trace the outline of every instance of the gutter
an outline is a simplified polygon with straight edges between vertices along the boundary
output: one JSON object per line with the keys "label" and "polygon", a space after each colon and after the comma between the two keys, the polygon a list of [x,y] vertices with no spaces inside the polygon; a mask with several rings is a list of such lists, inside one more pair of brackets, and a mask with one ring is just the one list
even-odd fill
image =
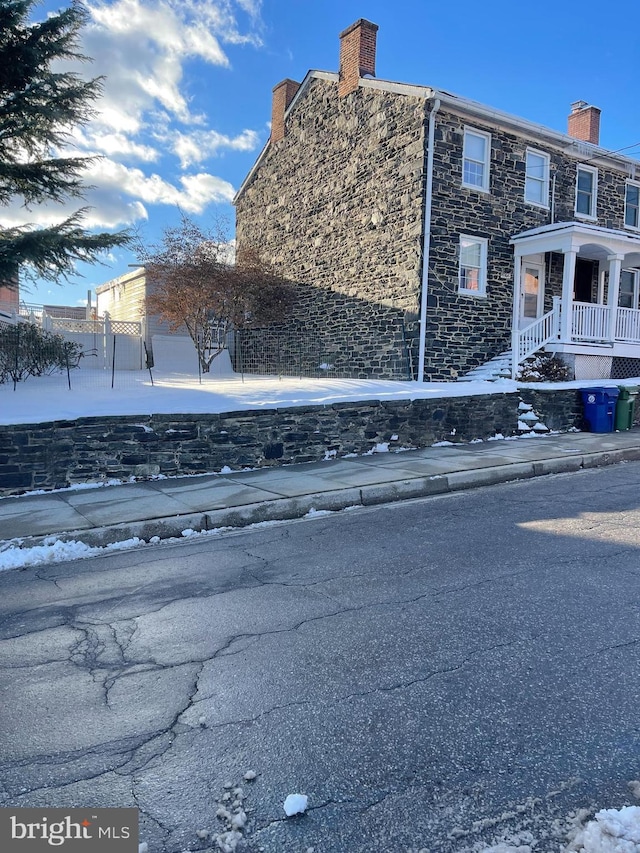
{"label": "gutter", "polygon": [[435,98],[429,117],[427,163],[427,169],[425,193],[422,263],[421,299],[420,316],[420,334],[417,382],[424,382],[424,368],[426,344],[426,330],[430,252],[431,230],[431,216],[432,204],[435,124],[436,114],[441,104],[440,98]]}

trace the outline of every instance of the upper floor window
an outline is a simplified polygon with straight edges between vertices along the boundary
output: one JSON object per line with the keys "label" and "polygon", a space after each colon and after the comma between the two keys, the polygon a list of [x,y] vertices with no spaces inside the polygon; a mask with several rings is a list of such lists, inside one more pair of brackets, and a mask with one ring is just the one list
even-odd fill
{"label": "upper floor window", "polygon": [[465,294],[479,296],[486,296],[487,263],[487,239],[465,235],[461,235],[460,240],[459,275],[459,292]]}
{"label": "upper floor window", "polygon": [[527,148],[526,157],[525,190],[525,201],[545,207],[549,207],[549,173],[550,159],[549,155],[542,152]]}
{"label": "upper floor window", "polygon": [[473,129],[465,128],[464,132],[463,155],[463,175],[462,182],[464,186],[486,191],[489,189],[489,162],[491,146],[491,138],[489,134]]}
{"label": "upper floor window", "polygon": [[596,219],[597,192],[597,169],[588,166],[580,165],[577,168],[575,213],[582,217]]}
{"label": "upper floor window", "polygon": [[624,225],[633,228],[640,228],[640,184],[631,182],[627,182],[626,187]]}

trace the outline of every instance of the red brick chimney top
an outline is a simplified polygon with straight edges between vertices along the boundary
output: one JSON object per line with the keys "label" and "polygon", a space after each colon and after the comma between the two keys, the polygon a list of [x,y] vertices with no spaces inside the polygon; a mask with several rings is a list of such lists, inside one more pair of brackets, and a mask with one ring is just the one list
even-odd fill
{"label": "red brick chimney top", "polygon": [[571,104],[571,112],[568,118],[568,134],[577,139],[597,145],[599,144],[600,119],[601,110],[595,106],[589,105],[584,101],[580,100]]}
{"label": "red brick chimney top", "polygon": [[360,19],[340,33],[340,43],[339,96],[344,96],[357,89],[360,77],[368,76],[375,76],[376,42],[378,25],[364,19]]}
{"label": "red brick chimney top", "polygon": [[286,78],[276,85],[273,89],[272,105],[271,142],[276,142],[284,138],[285,134],[285,126],[284,121],[286,111],[299,88],[300,84],[288,78]]}

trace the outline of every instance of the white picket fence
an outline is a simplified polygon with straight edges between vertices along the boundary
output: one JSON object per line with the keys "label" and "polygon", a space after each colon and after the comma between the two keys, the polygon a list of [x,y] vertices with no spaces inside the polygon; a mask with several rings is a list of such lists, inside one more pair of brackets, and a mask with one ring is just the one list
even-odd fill
{"label": "white picket fence", "polygon": [[[101,318],[83,319],[79,316],[85,309],[73,309],[74,317],[60,316],[64,309],[22,302],[18,305],[0,305],[0,315],[4,321],[9,323],[30,322],[38,324],[45,330],[61,335],[67,340],[80,344],[84,351],[83,366],[87,367],[122,370],[139,370],[146,366],[142,326],[140,322],[113,320],[107,311]],[[72,313],[67,309],[66,313]]]}
{"label": "white picket fence", "polygon": [[85,353],[85,366],[123,370],[138,370],[145,367],[145,363],[141,322],[112,320],[106,311],[104,317],[93,320],[84,320],[61,318],[43,317],[43,328],[61,335],[66,339],[81,344]]}

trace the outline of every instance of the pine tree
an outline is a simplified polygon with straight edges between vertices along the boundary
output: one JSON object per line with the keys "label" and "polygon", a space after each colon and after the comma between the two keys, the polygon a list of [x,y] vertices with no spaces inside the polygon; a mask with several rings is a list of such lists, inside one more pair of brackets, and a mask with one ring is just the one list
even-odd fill
{"label": "pine tree", "polygon": [[[77,73],[56,67],[57,60],[86,60],[78,49],[78,34],[86,20],[86,12],[76,0],[67,8],[39,23],[28,20],[36,0],[0,0],[0,207],[20,199],[28,211],[38,204],[48,201],[62,202],[83,195],[82,172],[94,158],[58,156],[71,128],[85,124],[93,114],[93,103],[101,91],[101,79],[84,80]],[[4,227],[0,215],[0,283],[15,283],[18,268],[30,277],[54,281],[73,273],[75,261],[95,261],[102,251],[128,244],[128,233],[91,233],[81,225],[86,208],[82,208],[54,226],[38,228],[32,226]]]}

